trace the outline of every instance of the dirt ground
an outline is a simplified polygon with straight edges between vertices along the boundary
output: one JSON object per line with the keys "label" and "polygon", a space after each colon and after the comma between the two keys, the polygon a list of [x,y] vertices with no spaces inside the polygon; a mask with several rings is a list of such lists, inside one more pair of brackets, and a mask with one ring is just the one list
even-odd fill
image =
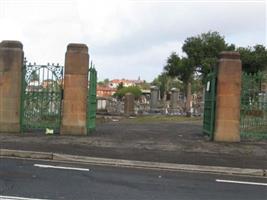
{"label": "dirt ground", "polygon": [[97,125],[96,131],[86,136],[62,136],[58,135],[48,136],[41,133],[13,134],[0,134],[0,148],[42,151],[91,156],[100,157],[123,159],[163,162],[191,164],[215,165],[224,166],[247,167],[255,168],[256,167],[263,167],[267,168],[267,141],[247,141],[239,143],[224,143],[212,142],[207,137],[202,134],[202,122],[198,120],[185,122],[146,122],[138,123],[133,119],[123,120],[113,119]]}

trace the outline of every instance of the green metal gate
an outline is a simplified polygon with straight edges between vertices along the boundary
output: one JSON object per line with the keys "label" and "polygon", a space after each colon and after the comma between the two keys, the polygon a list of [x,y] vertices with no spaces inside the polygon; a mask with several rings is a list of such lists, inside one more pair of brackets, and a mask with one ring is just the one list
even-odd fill
{"label": "green metal gate", "polygon": [[22,77],[22,84],[21,107],[21,126],[22,132],[31,131],[43,131],[47,128],[52,129],[56,132],[59,132],[61,120],[62,89],[63,77],[63,68],[62,66],[51,64],[53,65],[38,65],[29,63],[25,60],[23,68]]}
{"label": "green metal gate", "polygon": [[96,126],[96,113],[97,101],[96,96],[97,76],[97,72],[95,68],[91,62],[91,66],[89,69],[89,88],[87,102],[87,127],[88,133],[89,133],[95,130]]}
{"label": "green metal gate", "polygon": [[207,76],[207,81],[205,87],[205,92],[204,111],[203,126],[203,130],[204,134],[208,135],[212,141],[214,136],[214,131],[216,106],[216,89],[217,75],[217,71],[215,67],[215,70]]}
{"label": "green metal gate", "polygon": [[259,72],[254,74],[242,73],[242,82],[241,101],[240,118],[240,122],[241,138],[262,139],[264,138],[267,139],[267,93],[266,89],[262,89],[265,83],[267,86],[267,73]]}

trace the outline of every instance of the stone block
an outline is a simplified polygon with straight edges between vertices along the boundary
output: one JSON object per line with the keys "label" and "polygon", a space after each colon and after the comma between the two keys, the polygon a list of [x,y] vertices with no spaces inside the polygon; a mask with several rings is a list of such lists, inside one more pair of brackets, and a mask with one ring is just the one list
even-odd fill
{"label": "stone block", "polygon": [[88,49],[86,45],[82,44],[69,44],[67,48],[65,59],[65,64],[64,87],[63,111],[63,115],[61,129],[61,134],[66,135],[83,135],[87,134],[87,126],[86,122],[87,110],[87,104],[88,82],[88,74],[89,60]]}
{"label": "stone block", "polygon": [[74,87],[82,87],[88,89],[88,75],[80,75],[66,74],[64,78],[65,78],[64,80],[64,84]]}
{"label": "stone block", "polygon": [[4,41],[0,43],[0,132],[20,132],[20,109],[21,87],[21,74],[23,63],[23,47],[21,43],[17,41]]}
{"label": "stone block", "polygon": [[227,120],[217,120],[216,125],[215,123],[215,128],[217,132],[216,131],[215,137],[215,141],[228,142],[239,142],[240,140],[240,125],[239,121]]}
{"label": "stone block", "polygon": [[242,67],[239,53],[235,52],[224,52],[220,54],[219,66],[218,67],[217,88],[216,105],[215,128],[214,138],[216,142],[217,141],[236,142],[240,141],[240,104],[241,82],[241,75],[242,71],[241,67]]}
{"label": "stone block", "polygon": [[68,100],[73,99],[75,102],[76,100],[85,101],[87,98],[87,90],[86,88],[78,87],[77,87],[65,86],[69,88],[68,89],[64,89],[64,99]]}
{"label": "stone block", "polygon": [[66,65],[65,72],[67,74],[78,74],[82,75],[83,74],[88,73],[89,61],[88,48],[86,45],[82,44],[69,44],[67,48],[67,50],[65,58],[65,67]]}

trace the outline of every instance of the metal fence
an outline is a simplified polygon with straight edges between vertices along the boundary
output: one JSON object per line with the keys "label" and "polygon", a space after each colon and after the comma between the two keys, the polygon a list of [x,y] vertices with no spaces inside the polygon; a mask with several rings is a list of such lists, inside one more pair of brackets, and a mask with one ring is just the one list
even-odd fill
{"label": "metal fence", "polygon": [[242,81],[241,104],[241,114],[240,112],[241,118],[240,124],[241,134],[241,138],[262,139],[267,139],[267,94],[263,86],[266,82],[266,74],[261,72],[253,74],[242,73]]}

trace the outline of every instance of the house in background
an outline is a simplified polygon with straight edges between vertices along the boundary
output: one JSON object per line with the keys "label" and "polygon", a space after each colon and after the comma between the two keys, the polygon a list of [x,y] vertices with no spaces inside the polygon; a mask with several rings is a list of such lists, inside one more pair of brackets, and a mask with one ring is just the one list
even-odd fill
{"label": "house in background", "polygon": [[114,96],[112,95],[116,92],[116,88],[112,88],[108,86],[99,86],[98,84],[97,89],[97,97],[109,97]]}

